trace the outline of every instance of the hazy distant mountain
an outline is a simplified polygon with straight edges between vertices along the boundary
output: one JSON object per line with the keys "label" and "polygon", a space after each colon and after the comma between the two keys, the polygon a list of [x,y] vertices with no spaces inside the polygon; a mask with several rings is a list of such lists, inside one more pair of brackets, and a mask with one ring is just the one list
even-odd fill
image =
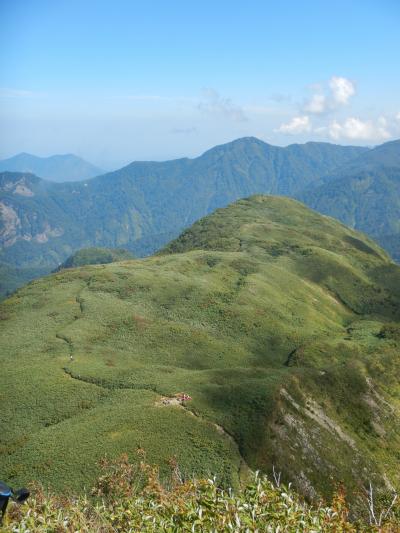
{"label": "hazy distant mountain", "polygon": [[55,182],[76,181],[88,179],[98,175],[102,174],[102,170],[88,162],[72,154],[60,155],[55,155],[50,157],[44,158],[25,153],[21,153],[8,159],[0,160],[0,171],[29,172],[41,177]]}
{"label": "hazy distant mountain", "polygon": [[[0,261],[16,268],[54,269],[76,250],[85,247],[126,248],[139,256],[152,253],[201,217],[240,198],[259,193],[291,196],[301,198],[315,208],[320,209],[312,191],[327,187],[346,193],[347,182],[340,184],[337,180],[345,177],[345,169],[357,162],[358,169],[387,157],[395,165],[397,144],[389,143],[373,150],[360,147],[346,147],[324,143],[295,144],[284,148],[272,146],[254,138],[244,138],[211,149],[196,159],[186,158],[164,162],[135,162],[119,170],[79,183],[50,183],[30,174],[0,173]],[[356,221],[346,219],[342,201],[332,193],[333,205],[329,204],[321,192],[321,211],[328,213],[353,226],[368,232],[379,240],[379,235],[389,236],[388,242],[392,242],[393,228],[383,217],[378,235]],[[382,192],[381,209],[374,208],[378,219],[386,204],[385,195],[390,195],[393,203],[398,195],[388,184],[388,189]]]}
{"label": "hazy distant mountain", "polygon": [[382,145],[368,152],[357,158],[349,164],[337,170],[335,178],[320,186],[309,189],[299,197],[307,204],[320,212],[337,218],[349,226],[363,231],[371,236],[387,249],[396,260],[400,262],[400,141],[393,141]]}

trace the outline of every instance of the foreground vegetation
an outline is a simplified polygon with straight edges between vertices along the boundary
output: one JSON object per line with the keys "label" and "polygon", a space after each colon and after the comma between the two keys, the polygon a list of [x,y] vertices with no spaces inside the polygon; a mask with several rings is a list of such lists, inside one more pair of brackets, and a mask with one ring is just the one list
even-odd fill
{"label": "foreground vegetation", "polygon": [[[311,500],[324,496],[329,502],[339,481],[344,483],[354,509],[363,507],[359,495],[370,480],[381,498],[389,498],[400,486],[399,456],[400,442],[400,267],[392,263],[384,251],[366,237],[287,198],[259,196],[240,201],[201,220],[158,255],[145,259],[68,269],[29,284],[0,305],[0,388],[2,396],[0,444],[1,477],[12,486],[35,480],[58,492],[81,492],[92,486],[99,473],[97,463],[105,454],[113,458],[126,451],[133,461],[138,447],[145,448],[149,462],[158,464],[164,476],[168,458],[175,455],[184,477],[217,477],[221,486],[238,488],[250,469],[270,473],[273,466],[282,471],[282,479]],[[178,393],[185,393],[192,399],[177,401]]]}
{"label": "foreground vegetation", "polygon": [[102,461],[103,474],[89,496],[58,496],[44,492],[40,487],[33,487],[33,497],[23,506],[11,505],[4,532],[24,533],[37,532],[93,532],[104,533],[127,532],[275,532],[324,532],[347,533],[365,532],[394,533],[400,530],[400,508],[396,500],[389,504],[378,504],[376,508],[370,506],[365,498],[368,520],[351,521],[342,488],[336,492],[330,505],[321,502],[313,505],[305,503],[291,488],[280,483],[279,475],[272,481],[256,473],[241,490],[221,489],[215,479],[183,480],[175,462],[171,460],[172,474],[168,487],[160,482],[157,469],[142,461],[135,468],[125,456],[115,461]]}

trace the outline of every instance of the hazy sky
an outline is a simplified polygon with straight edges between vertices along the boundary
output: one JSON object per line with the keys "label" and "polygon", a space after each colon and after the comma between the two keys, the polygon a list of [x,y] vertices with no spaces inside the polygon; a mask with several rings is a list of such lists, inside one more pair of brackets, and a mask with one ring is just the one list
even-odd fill
{"label": "hazy sky", "polygon": [[0,159],[24,151],[44,156],[56,153],[75,153],[105,168],[115,167],[136,159],[162,159],[197,155],[209,147],[243,136],[256,136],[268,142],[281,145],[312,140],[349,144],[377,144],[400,136],[400,2],[396,0],[241,1],[207,0],[196,1],[74,0],[0,0]]}

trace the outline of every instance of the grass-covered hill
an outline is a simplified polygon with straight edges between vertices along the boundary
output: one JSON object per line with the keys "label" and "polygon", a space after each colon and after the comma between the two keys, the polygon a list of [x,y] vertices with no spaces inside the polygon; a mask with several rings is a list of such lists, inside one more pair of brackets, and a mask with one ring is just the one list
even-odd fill
{"label": "grass-covered hill", "polygon": [[68,268],[75,268],[88,265],[104,264],[131,259],[134,259],[133,254],[126,250],[122,249],[114,249],[97,247],[91,247],[85,248],[79,250],[73,254],[63,263],[58,267],[58,271]]}
{"label": "grass-covered hill", "polygon": [[244,138],[211,149],[195,159],[186,158],[164,162],[135,162],[121,169],[87,181],[71,183],[50,183],[30,174],[3,172],[0,176],[0,260],[14,270],[14,277],[21,275],[21,283],[31,273],[38,270],[50,272],[76,250],[85,247],[124,247],[141,256],[154,252],[197,220],[218,208],[255,193],[295,195],[305,187],[319,183],[321,176],[369,150],[359,147],[346,147],[324,143],[308,143],[284,148],[272,146],[254,138]]}
{"label": "grass-covered hill", "polygon": [[[89,488],[98,474],[96,464],[103,455],[114,457],[125,451],[134,459],[138,448],[145,449],[149,461],[160,465],[162,473],[171,457],[179,463],[183,476],[217,476],[220,483],[237,486],[251,468],[269,472],[273,466],[303,494],[312,497],[318,494],[331,495],[336,483],[344,481],[353,500],[368,481],[384,492],[400,487],[399,469],[400,423],[399,413],[400,267],[391,262],[385,252],[366,237],[287,198],[257,196],[236,203],[201,220],[157,255],[149,258],[66,270],[30,283],[1,304],[0,387],[2,398],[0,444],[2,478],[15,485],[37,479],[56,490]],[[182,402],[181,392],[192,397]]]}
{"label": "grass-covered hill", "polygon": [[72,154],[58,155],[47,157],[40,157],[26,153],[21,153],[11,157],[0,161],[0,172],[8,171],[13,172],[31,173],[54,182],[77,181],[88,179],[103,173],[103,171],[97,167],[79,157]]}

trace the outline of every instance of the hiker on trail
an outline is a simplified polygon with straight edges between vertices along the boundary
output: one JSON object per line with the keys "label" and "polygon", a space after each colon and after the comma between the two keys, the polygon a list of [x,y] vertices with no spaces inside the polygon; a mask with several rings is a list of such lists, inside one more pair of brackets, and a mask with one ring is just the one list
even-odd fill
{"label": "hiker on trail", "polygon": [[14,490],[5,483],[0,481],[0,527],[3,523],[5,516],[9,500],[11,498],[16,502],[20,504],[24,502],[29,496],[29,491],[24,488],[18,490]]}
{"label": "hiker on trail", "polygon": [[71,353],[70,356],[70,361],[73,361],[73,357]]}

